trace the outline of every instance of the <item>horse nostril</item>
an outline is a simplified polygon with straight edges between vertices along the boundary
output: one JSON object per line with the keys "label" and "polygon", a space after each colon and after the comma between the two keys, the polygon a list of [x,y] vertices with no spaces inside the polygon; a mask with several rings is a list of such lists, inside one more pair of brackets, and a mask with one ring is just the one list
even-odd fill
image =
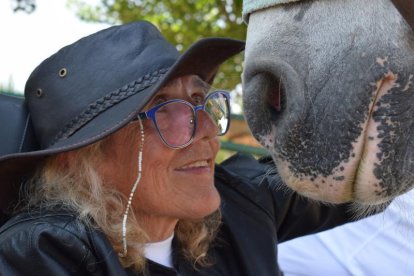
{"label": "horse nostril", "polygon": [[272,84],[268,86],[267,97],[267,101],[271,110],[275,113],[273,114],[276,115],[280,113],[284,110],[286,103],[286,95],[282,81],[280,79],[276,79],[276,83],[274,78],[273,77],[273,82]]}

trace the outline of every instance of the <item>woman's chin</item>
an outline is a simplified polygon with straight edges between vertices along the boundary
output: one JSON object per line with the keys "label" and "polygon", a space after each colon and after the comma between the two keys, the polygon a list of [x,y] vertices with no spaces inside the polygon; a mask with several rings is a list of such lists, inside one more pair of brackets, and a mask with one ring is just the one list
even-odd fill
{"label": "woman's chin", "polygon": [[188,213],[187,211],[186,218],[189,219],[201,219],[213,213],[219,209],[221,201],[220,197],[216,189],[215,192],[213,191],[208,195],[204,195],[204,196],[199,198],[199,199],[194,198],[190,201],[192,201],[192,204],[187,207]]}

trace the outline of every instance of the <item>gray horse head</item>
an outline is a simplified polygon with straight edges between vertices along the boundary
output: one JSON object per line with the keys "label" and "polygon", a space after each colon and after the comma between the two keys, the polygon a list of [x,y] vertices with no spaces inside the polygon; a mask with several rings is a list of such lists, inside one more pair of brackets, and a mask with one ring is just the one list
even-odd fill
{"label": "gray horse head", "polygon": [[248,28],[243,79],[244,103],[244,113],[254,136],[270,151],[281,175],[287,185],[305,196],[321,201],[338,203],[352,201],[370,205],[383,203],[414,187],[414,33],[390,0],[319,0],[307,1],[285,0],[244,1],[245,18],[248,23]]}

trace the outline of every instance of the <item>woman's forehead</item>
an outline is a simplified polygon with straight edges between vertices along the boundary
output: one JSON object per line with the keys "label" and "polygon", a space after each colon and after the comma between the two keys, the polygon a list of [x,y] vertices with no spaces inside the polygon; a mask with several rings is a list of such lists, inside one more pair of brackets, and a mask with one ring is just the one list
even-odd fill
{"label": "woman's forehead", "polygon": [[178,95],[177,91],[182,91],[184,90],[191,93],[195,92],[207,95],[211,88],[211,86],[196,75],[188,75],[181,77],[177,78],[170,81],[157,92],[145,106],[143,110],[147,109],[154,105],[157,99],[167,100],[171,98],[181,98],[183,95]]}
{"label": "woman's forehead", "polygon": [[187,86],[188,85],[192,86],[196,88],[200,88],[206,92],[208,92],[211,88],[209,84],[202,80],[199,76],[195,75],[186,75],[188,76],[183,76],[172,80],[165,85],[161,90],[172,88],[183,85],[183,84]]}

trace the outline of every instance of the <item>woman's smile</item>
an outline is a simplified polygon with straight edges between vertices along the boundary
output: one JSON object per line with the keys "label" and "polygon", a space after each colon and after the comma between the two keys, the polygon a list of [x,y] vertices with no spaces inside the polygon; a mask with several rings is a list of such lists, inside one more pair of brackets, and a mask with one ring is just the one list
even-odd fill
{"label": "woman's smile", "polygon": [[199,174],[210,173],[211,175],[212,171],[212,163],[211,159],[204,159],[202,160],[198,160],[190,162],[183,166],[177,168],[176,171],[183,172]]}

